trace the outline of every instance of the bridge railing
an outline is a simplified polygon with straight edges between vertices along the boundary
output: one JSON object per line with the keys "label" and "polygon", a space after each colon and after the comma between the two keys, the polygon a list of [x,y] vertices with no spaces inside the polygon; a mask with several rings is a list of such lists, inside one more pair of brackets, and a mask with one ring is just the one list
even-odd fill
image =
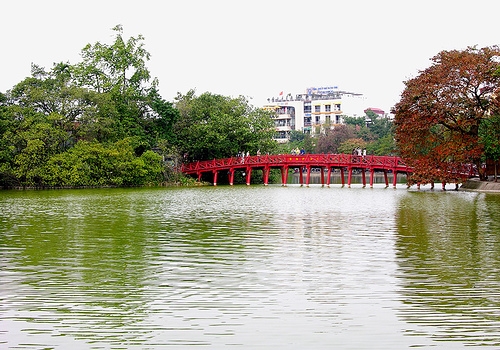
{"label": "bridge railing", "polygon": [[257,156],[235,157],[194,162],[181,165],[181,171],[185,173],[194,173],[229,168],[236,168],[249,166],[258,167],[299,166],[326,167],[357,167],[373,169],[385,169],[390,170],[397,169],[403,172],[407,167],[401,158],[393,156],[362,156],[347,154],[309,154],[301,155],[282,154],[278,155],[263,155]]}

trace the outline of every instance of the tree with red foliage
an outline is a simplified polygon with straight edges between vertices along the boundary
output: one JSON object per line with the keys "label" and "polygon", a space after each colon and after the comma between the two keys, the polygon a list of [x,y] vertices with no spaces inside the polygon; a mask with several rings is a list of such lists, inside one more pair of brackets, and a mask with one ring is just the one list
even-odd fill
{"label": "tree with red foliage", "polygon": [[[396,141],[402,157],[414,171],[408,183],[457,182],[462,180],[460,174],[465,164],[474,164],[482,172],[481,164],[484,159],[484,146],[480,141],[479,132],[481,123],[494,115],[498,115],[500,102],[500,49],[496,46],[479,49],[472,47],[463,50],[443,51],[431,59],[433,63],[430,67],[420,72],[418,76],[405,82],[406,87],[402,94],[400,102],[395,105],[395,129]],[[485,173],[480,173],[483,178]]]}

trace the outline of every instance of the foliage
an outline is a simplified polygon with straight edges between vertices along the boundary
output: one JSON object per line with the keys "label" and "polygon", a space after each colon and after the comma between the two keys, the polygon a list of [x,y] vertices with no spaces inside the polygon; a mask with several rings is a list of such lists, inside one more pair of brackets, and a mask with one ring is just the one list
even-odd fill
{"label": "foliage", "polygon": [[385,117],[381,117],[368,109],[364,117],[355,117],[343,116],[345,125],[337,126],[332,130],[326,130],[325,134],[319,136],[318,143],[315,151],[319,153],[351,153],[354,148],[366,148],[369,154],[380,155],[388,155],[394,153],[395,147],[393,140],[393,124],[391,120]]}
{"label": "foliage", "polygon": [[351,125],[341,125],[336,127],[333,129],[327,129],[326,132],[318,137],[316,148],[316,152],[321,153],[339,153],[339,148],[341,144],[349,139],[355,138],[355,128]]}
{"label": "foliage", "polygon": [[89,44],[82,50],[83,61],[74,66],[72,70],[76,84],[90,91],[100,97],[93,103],[98,107],[96,115],[90,118],[82,118],[82,124],[90,124],[90,131],[97,118],[99,125],[105,125],[109,133],[105,134],[105,138],[116,140],[131,136],[138,136],[152,146],[161,139],[172,139],[172,126],[178,115],[172,104],[161,98],[158,91],[158,79],[152,79],[149,71],[146,66],[146,62],[150,59],[150,55],[144,47],[144,39],[142,35],[124,40],[122,26],[118,25],[113,28],[116,33],[115,40],[111,45],[103,44],[98,42],[93,45]]}
{"label": "foliage", "polygon": [[397,151],[396,150],[396,146],[394,138],[394,134],[391,132],[384,136],[375,140],[375,141],[370,143],[366,145],[367,150],[367,154],[380,155],[396,155]]}
{"label": "foliage", "polygon": [[[349,125],[362,127],[366,126],[366,122],[365,117],[357,117],[343,116],[343,120],[346,125]],[[367,111],[370,112],[372,111]]]}
{"label": "foliage", "polygon": [[148,150],[136,158],[131,139],[125,139],[107,147],[97,142],[80,141],[67,152],[59,154],[51,158],[43,168],[42,182],[43,186],[59,187],[72,186],[135,186],[147,184],[160,184],[163,180],[162,156]]}
{"label": "foliage", "polygon": [[449,182],[458,180],[457,170],[462,163],[475,163],[481,170],[481,161],[484,151],[484,145],[479,142],[479,129],[482,122],[498,111],[499,102],[497,96],[500,85],[500,77],[497,73],[499,66],[500,51],[497,46],[479,49],[472,47],[462,51],[443,51],[431,59],[433,64],[416,77],[405,82],[406,86],[400,101],[395,108],[396,141],[402,157],[414,168],[414,175],[411,181],[427,183],[435,180]]}
{"label": "foliage", "polygon": [[305,137],[306,139],[306,134],[300,131],[296,130],[292,130],[290,134],[290,142],[296,142],[298,143],[304,141]]}
{"label": "foliage", "polygon": [[163,157],[151,150],[158,150],[160,144],[173,141],[173,126],[179,115],[173,104],[164,100],[158,92],[156,79],[152,79],[145,63],[151,57],[145,49],[142,36],[124,39],[122,26],[113,28],[116,34],[114,42],[110,45],[98,43],[86,46],[82,51],[82,62],[72,65],[68,63],[57,63],[49,70],[33,64],[31,68],[31,75],[0,96],[0,186],[106,186],[111,185],[122,186],[141,185],[164,182],[170,167],[161,163]]}
{"label": "foliage", "polygon": [[175,137],[174,145],[184,154],[186,160],[207,160],[234,156],[241,152],[256,154],[259,149],[262,154],[275,148],[272,138],[273,132],[273,124],[268,111],[252,107],[244,97],[233,98],[206,92],[196,97],[194,90],[190,90],[186,95],[177,94],[176,107],[180,113],[178,121],[173,126]]}
{"label": "foliage", "polygon": [[484,154],[485,158],[490,159],[497,161],[500,159],[500,115],[494,115],[489,117],[482,120],[480,124],[478,133],[479,135],[479,140],[480,144],[484,146]]}
{"label": "foliage", "polygon": [[338,152],[340,153],[349,154],[353,154],[353,150],[358,149],[362,149],[360,150],[366,149],[367,143],[367,142],[360,138],[351,138],[341,143],[339,147],[338,148]]}

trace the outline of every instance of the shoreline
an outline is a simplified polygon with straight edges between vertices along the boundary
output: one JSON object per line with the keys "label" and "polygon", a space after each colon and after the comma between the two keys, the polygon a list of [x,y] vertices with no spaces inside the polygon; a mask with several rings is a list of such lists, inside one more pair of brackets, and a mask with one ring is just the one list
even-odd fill
{"label": "shoreline", "polygon": [[466,191],[481,192],[496,193],[500,193],[500,180],[499,182],[489,181],[481,181],[477,178],[473,178],[468,180],[462,184],[459,190]]}

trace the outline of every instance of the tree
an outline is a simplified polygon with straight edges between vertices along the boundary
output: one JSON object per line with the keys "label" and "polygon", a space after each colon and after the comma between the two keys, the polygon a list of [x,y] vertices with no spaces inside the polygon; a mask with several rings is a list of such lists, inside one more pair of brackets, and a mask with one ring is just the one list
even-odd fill
{"label": "tree", "polygon": [[117,34],[112,45],[98,43],[86,46],[82,51],[83,61],[78,64],[58,63],[48,70],[35,64],[31,66],[31,76],[17,84],[5,94],[0,94],[0,186],[65,186],[138,185],[164,182],[163,156],[151,151],[173,147],[163,147],[167,142],[173,142],[173,126],[178,117],[178,112],[171,103],[164,100],[159,93],[156,79],[151,80],[149,72],[145,64],[150,54],[144,49],[143,36],[124,40],[122,26],[112,28]]}
{"label": "tree", "polygon": [[[364,127],[366,126],[366,121],[365,117],[357,117],[343,116],[343,120],[346,125],[348,125]],[[372,111],[367,111],[370,112]]]}
{"label": "tree", "polygon": [[338,148],[338,152],[341,153],[348,154],[352,154],[354,149],[358,149],[362,150],[367,148],[367,142],[360,138],[351,138],[341,143]]}
{"label": "tree", "polygon": [[485,119],[481,123],[479,127],[479,138],[480,142],[484,147],[484,152],[485,160],[490,159],[494,161],[494,177],[497,182],[497,163],[500,158],[500,115],[494,115],[490,117]]}
{"label": "tree", "polygon": [[204,160],[234,156],[241,152],[249,152],[254,155],[259,150],[264,153],[273,149],[274,145],[272,138],[274,131],[272,120],[268,111],[251,106],[244,97],[233,98],[206,92],[196,97],[194,90],[190,90],[186,95],[178,94],[175,105],[180,114],[178,121],[174,124],[173,128],[176,139],[174,143],[182,154],[186,154],[186,160]]}
{"label": "tree", "polygon": [[54,187],[77,186],[138,186],[150,184],[158,184],[164,181],[161,156],[149,150],[138,157],[135,153],[133,145],[135,141],[131,138],[127,138],[106,146],[97,142],[80,141],[72,148],[66,152],[58,154],[52,157],[45,163],[39,176],[42,185]]}
{"label": "tree", "polygon": [[460,176],[457,172],[463,164],[474,163],[480,170],[484,147],[479,141],[479,127],[483,120],[487,119],[498,110],[499,100],[500,76],[497,72],[499,68],[500,49],[496,46],[479,49],[471,46],[465,50],[442,51],[432,59],[433,64],[428,68],[420,72],[418,76],[405,82],[406,87],[402,94],[400,102],[395,106],[395,131],[396,139],[401,155],[414,170],[410,183],[416,182],[427,183],[438,180],[447,182],[458,181]]}
{"label": "tree", "polygon": [[317,141],[316,152],[321,153],[338,153],[340,145],[344,142],[348,140],[356,137],[355,132],[355,128],[351,125],[341,125],[337,126],[333,129],[326,130],[325,134],[320,135]]}
{"label": "tree", "polygon": [[83,61],[73,67],[73,73],[78,86],[88,89],[100,96],[95,101],[98,108],[97,115],[82,121],[87,131],[95,133],[93,123],[97,120],[104,121],[103,125],[113,126],[106,131],[113,131],[113,134],[106,137],[114,136],[114,142],[125,137],[138,136],[154,146],[160,139],[171,139],[172,126],[177,117],[172,105],[161,98],[158,91],[158,82],[156,78],[152,79],[146,63],[150,59],[150,55],[144,46],[144,37],[140,35],[126,39],[123,36],[123,29],[121,25],[117,25],[112,29],[116,33],[114,42],[109,45],[98,42],[93,45],[89,44],[84,47],[81,54]]}
{"label": "tree", "polygon": [[301,142],[305,140],[306,134],[300,131],[296,130],[291,130],[290,135],[290,142]]}

